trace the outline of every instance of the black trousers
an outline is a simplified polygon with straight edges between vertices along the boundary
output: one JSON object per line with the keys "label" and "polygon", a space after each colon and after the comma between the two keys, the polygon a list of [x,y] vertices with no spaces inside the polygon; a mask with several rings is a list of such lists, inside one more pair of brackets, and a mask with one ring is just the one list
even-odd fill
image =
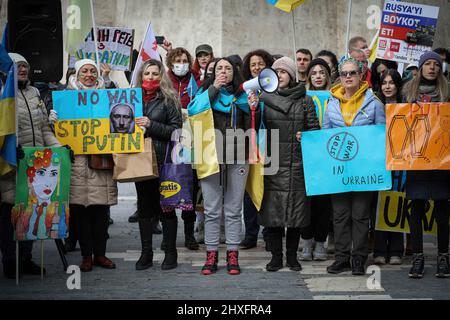
{"label": "black trousers", "polygon": [[82,255],[83,257],[96,256],[105,256],[106,251],[109,207],[108,205],[92,205],[87,207],[80,205],[70,205],[71,213],[75,212],[77,216],[78,220],[79,241]]}
{"label": "black trousers", "polygon": [[194,210],[191,210],[187,211],[183,210],[181,216],[184,222],[193,224],[196,220],[196,216],[195,207],[196,199],[199,188],[199,183],[197,175],[196,170],[193,170],[193,194]]}
{"label": "black trousers", "polygon": [[402,257],[404,250],[404,233],[392,232],[380,231],[374,230],[374,257],[378,257],[381,256],[387,258],[394,256]]}
{"label": "black trousers", "polygon": [[[434,200],[434,212],[437,226],[438,253],[448,253],[449,241],[449,227],[450,205],[449,200]],[[423,227],[422,220],[425,215],[426,200],[412,200],[411,207],[410,228],[413,253],[423,253]]]}
{"label": "black trousers", "polygon": [[317,242],[325,242],[328,235],[329,227],[329,223],[332,212],[331,199],[329,195],[322,195],[320,196],[315,196],[311,197],[311,224],[308,226],[302,229],[302,238],[306,240],[314,239]]}
{"label": "black trousers", "polygon": [[[11,221],[11,212],[13,205],[5,203],[0,203],[0,247],[2,254],[2,261],[4,264],[15,263],[16,257],[16,243],[14,240],[14,228]],[[32,255],[33,241],[19,241],[19,259],[22,261],[32,260]]]}
{"label": "black trousers", "polygon": [[332,194],[332,201],[334,224],[335,246],[335,255],[350,259],[350,255],[357,256],[361,256],[367,259],[368,253],[368,243],[369,221],[371,201],[373,196],[372,192],[349,192],[349,193]]}
{"label": "black trousers", "polygon": [[152,179],[148,180],[142,181],[135,183],[137,194],[137,200],[138,214],[139,218],[150,218],[152,219],[159,218],[161,212],[160,201],[159,183],[159,179]]}

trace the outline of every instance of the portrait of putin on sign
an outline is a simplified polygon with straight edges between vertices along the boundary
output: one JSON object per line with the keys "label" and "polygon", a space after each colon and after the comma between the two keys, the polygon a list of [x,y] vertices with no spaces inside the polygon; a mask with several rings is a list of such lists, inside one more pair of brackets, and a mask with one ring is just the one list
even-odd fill
{"label": "portrait of putin on sign", "polygon": [[119,103],[111,106],[110,111],[110,133],[120,133],[131,134],[135,132],[135,124],[134,107],[131,105],[123,103]]}

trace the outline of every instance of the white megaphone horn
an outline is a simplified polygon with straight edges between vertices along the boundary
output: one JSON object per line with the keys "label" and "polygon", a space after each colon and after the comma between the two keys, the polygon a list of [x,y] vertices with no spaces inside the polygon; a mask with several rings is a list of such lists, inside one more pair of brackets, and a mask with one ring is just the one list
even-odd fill
{"label": "white megaphone horn", "polygon": [[254,91],[261,90],[268,93],[274,93],[278,88],[279,84],[279,80],[277,74],[274,69],[268,68],[264,68],[257,77],[256,77],[241,84],[241,89],[248,93]]}

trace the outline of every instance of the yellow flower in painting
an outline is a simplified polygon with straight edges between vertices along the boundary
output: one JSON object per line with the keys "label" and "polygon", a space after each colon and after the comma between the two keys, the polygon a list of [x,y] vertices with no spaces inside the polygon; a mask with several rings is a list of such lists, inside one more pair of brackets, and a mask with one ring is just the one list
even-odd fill
{"label": "yellow flower in painting", "polygon": [[35,157],[38,158],[43,158],[44,154],[44,152],[39,150],[36,150],[34,154]]}

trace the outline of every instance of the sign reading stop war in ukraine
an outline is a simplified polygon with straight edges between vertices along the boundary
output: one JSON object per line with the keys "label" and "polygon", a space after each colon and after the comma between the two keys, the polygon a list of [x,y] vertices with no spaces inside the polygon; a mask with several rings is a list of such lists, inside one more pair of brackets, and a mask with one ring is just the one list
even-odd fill
{"label": "sign reading stop war in ukraine", "polygon": [[430,51],[433,44],[439,12],[439,7],[396,1],[385,1],[381,22],[377,52],[377,58],[407,63],[418,62],[421,55],[426,51]]}
{"label": "sign reading stop war in ukraine", "polygon": [[319,120],[320,127],[322,127],[323,118],[327,108],[329,97],[330,99],[331,95],[330,91],[321,91],[323,90],[315,91],[311,91],[307,90],[307,95],[311,97],[315,105],[316,109],[316,114]]}
{"label": "sign reading stop war in ukraine", "polygon": [[79,91],[72,90],[53,92],[54,109],[58,114],[58,120],[55,124],[55,133],[61,144],[70,146],[76,154],[101,154],[142,152],[144,147],[143,131],[135,123],[135,117],[142,117],[142,89],[83,90]]}
{"label": "sign reading stop war in ukraine", "polygon": [[388,170],[450,170],[450,103],[413,103],[411,104],[390,104],[386,105],[386,126],[387,130],[386,141],[386,166]]}
{"label": "sign reading stop war in ukraine", "polygon": [[[97,37],[99,60],[100,63],[105,63],[109,64],[112,70],[122,71],[126,71],[130,70],[132,49],[133,49],[134,35],[134,29],[118,27],[96,27],[97,31]],[[69,60],[69,67],[73,67],[76,61],[84,59],[90,59],[95,61],[95,44],[94,40],[93,29],[92,30],[78,50],[71,54]]]}
{"label": "sign reading stop war in ukraine", "polygon": [[315,131],[303,132],[301,142],[306,190],[308,196],[315,195],[339,193],[355,191],[368,191],[387,190],[391,189],[391,175],[385,168],[385,125],[372,125],[369,126],[345,127]]}

